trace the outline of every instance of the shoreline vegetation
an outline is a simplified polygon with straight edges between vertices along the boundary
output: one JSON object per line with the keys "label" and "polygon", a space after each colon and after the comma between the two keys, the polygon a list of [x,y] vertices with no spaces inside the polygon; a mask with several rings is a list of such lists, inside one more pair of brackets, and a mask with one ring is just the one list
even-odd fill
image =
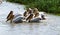
{"label": "shoreline vegetation", "polygon": [[17,3],[26,5],[26,8],[38,8],[39,11],[43,11],[47,13],[51,13],[56,15],[60,15],[60,0],[8,0],[6,1]]}

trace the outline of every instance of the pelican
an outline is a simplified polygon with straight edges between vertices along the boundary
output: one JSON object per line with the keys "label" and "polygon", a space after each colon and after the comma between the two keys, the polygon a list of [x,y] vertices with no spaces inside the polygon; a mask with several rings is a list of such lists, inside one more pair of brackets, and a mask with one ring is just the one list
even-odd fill
{"label": "pelican", "polygon": [[39,15],[41,19],[42,20],[46,20],[46,13],[42,11],[41,12],[40,10]]}
{"label": "pelican", "polygon": [[20,15],[22,14],[13,15],[13,11],[10,11],[10,12],[7,17],[7,21],[6,22],[10,20],[10,23],[14,22],[15,23],[22,23],[24,18],[24,17]]}
{"label": "pelican", "polygon": [[28,20],[28,22],[40,22],[41,18],[39,17],[34,17],[34,14],[33,13],[29,15],[26,20]]}

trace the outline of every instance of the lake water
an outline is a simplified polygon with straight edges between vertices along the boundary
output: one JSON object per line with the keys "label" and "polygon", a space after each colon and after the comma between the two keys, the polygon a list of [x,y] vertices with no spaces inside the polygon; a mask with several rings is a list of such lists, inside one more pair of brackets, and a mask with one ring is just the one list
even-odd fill
{"label": "lake water", "polygon": [[17,24],[6,22],[4,21],[6,21],[6,17],[11,10],[14,11],[14,14],[18,13],[21,14],[25,11],[24,9],[24,5],[14,4],[16,3],[5,2],[5,1],[1,4],[0,5],[0,35],[60,35],[60,16],[49,15],[48,13],[47,18],[48,19],[41,21],[39,22],[41,23],[24,23],[26,22]]}

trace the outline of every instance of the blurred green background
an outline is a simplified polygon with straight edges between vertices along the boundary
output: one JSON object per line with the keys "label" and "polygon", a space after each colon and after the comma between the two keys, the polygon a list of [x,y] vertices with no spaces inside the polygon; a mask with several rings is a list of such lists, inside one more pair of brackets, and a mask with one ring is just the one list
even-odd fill
{"label": "blurred green background", "polygon": [[39,11],[43,11],[47,13],[51,13],[60,15],[60,0],[8,0],[6,1],[13,2],[26,5],[26,8],[31,8],[29,7],[34,8],[35,8],[35,7],[39,9]]}

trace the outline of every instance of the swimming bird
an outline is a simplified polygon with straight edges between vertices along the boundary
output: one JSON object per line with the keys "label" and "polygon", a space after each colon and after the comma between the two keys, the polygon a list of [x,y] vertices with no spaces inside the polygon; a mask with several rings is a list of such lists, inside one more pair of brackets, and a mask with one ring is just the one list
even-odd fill
{"label": "swimming bird", "polygon": [[41,14],[41,19],[43,20],[47,19],[45,17],[45,15]]}
{"label": "swimming bird", "polygon": [[20,17],[22,16],[20,14],[14,15],[13,16],[13,11],[10,11],[10,12],[7,17],[7,21],[6,22],[10,20],[10,23],[14,22],[15,23],[19,23],[23,22],[24,17]]}
{"label": "swimming bird", "polygon": [[29,21],[32,22],[38,22],[36,23],[40,22],[41,18],[35,18]]}
{"label": "swimming bird", "polygon": [[6,22],[10,20],[10,22],[11,24],[14,17],[13,12],[14,11],[10,11],[10,12],[7,17],[6,20],[7,18]]}
{"label": "swimming bird", "polygon": [[39,17],[39,12],[37,8],[34,8],[33,10],[34,18],[37,17]]}
{"label": "swimming bird", "polygon": [[22,23],[24,18],[24,17],[19,16],[13,19],[14,24],[15,23]]}
{"label": "swimming bird", "polygon": [[27,14],[27,12],[26,10],[23,14],[24,18],[25,17],[29,16]]}
{"label": "swimming bird", "polygon": [[31,14],[26,18],[26,22],[28,20],[29,23],[32,18],[33,18],[33,14]]}
{"label": "swimming bird", "polygon": [[42,11],[40,11],[39,14],[40,15],[42,20],[46,20],[46,13]]}

